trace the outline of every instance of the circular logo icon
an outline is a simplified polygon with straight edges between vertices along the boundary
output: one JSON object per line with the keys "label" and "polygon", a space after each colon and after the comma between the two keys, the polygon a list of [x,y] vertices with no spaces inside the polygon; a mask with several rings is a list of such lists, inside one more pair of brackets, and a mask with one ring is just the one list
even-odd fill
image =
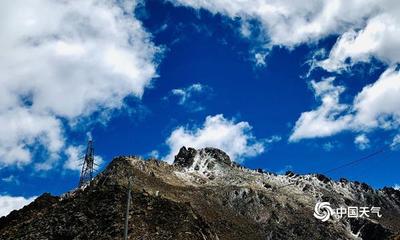
{"label": "circular logo icon", "polygon": [[317,202],[314,209],[314,217],[322,221],[323,222],[327,221],[334,213],[333,209],[330,207],[330,203],[328,202]]}

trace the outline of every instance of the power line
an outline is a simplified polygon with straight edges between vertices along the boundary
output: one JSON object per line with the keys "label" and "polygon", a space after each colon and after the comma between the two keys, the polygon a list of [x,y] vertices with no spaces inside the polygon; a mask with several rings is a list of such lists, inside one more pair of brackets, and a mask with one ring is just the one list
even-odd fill
{"label": "power line", "polygon": [[323,174],[325,174],[336,171],[338,170],[355,164],[374,157],[384,152],[386,148],[386,146],[368,155],[363,157],[349,162],[334,168],[328,170],[322,173]]}
{"label": "power line", "polygon": [[[333,172],[346,167],[353,165],[358,163],[372,158],[386,151],[387,146],[384,146],[378,150],[368,155],[357,159],[338,166],[327,170],[321,173],[324,174],[325,174]],[[296,182],[294,182],[275,188],[278,190],[285,187],[296,184]]]}

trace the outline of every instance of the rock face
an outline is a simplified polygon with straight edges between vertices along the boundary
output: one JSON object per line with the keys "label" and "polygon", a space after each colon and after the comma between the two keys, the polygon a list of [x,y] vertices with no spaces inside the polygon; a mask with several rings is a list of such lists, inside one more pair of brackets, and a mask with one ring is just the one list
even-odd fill
{"label": "rock face", "polygon": [[[337,182],[322,175],[298,175],[291,172],[281,175],[247,169],[231,162],[229,156],[221,150],[210,148],[196,150],[192,148],[182,148],[177,155],[173,166],[158,160],[145,160],[135,157],[116,157],[106,169],[84,188],[74,190],[57,198],[45,193],[29,205],[18,211],[14,211],[7,216],[0,218],[0,239],[122,239],[125,207],[127,194],[128,178],[133,177],[131,208],[129,212],[129,239],[209,239],[213,240],[250,239],[377,239],[400,239],[400,192],[391,188],[376,190],[363,183],[353,182],[343,179]],[[332,218],[324,223],[313,217],[314,207],[317,201],[327,201],[336,206],[380,206],[382,218]]]}

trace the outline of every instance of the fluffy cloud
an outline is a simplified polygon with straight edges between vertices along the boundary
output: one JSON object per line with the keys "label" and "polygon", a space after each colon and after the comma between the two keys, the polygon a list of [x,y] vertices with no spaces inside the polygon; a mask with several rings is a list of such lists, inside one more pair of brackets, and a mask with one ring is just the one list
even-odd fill
{"label": "fluffy cloud", "polygon": [[346,67],[345,60],[350,59],[352,63],[360,61],[369,61],[370,57],[375,57],[389,64],[399,62],[400,58],[399,48],[400,44],[397,40],[400,36],[400,4],[394,0],[385,0],[381,1],[371,0],[344,0],[330,1],[318,0],[308,1],[306,5],[302,1],[282,0],[258,0],[254,1],[232,0],[169,0],[176,5],[191,7],[195,9],[205,9],[215,14],[219,13],[232,18],[239,18],[243,21],[240,31],[244,37],[250,37],[252,28],[246,23],[250,20],[257,20],[263,29],[264,37],[268,47],[277,45],[292,48],[300,44],[314,42],[331,35],[338,35],[339,37],[328,58],[319,64],[330,72]]}
{"label": "fluffy cloud", "polygon": [[301,139],[307,138],[324,137],[332,135],[346,129],[351,120],[351,117],[346,115],[342,117],[342,113],[348,109],[348,106],[339,103],[339,96],[345,89],[341,86],[334,86],[333,84],[334,78],[328,78],[319,82],[311,81],[311,86],[314,91],[315,96],[322,104],[315,110],[302,113],[295,125],[294,130],[288,141],[297,141]]}
{"label": "fluffy cloud", "polygon": [[400,190],[400,184],[396,184],[394,187],[394,189],[399,190]]}
{"label": "fluffy cloud", "polygon": [[67,155],[67,160],[64,164],[64,167],[65,169],[78,171],[81,169],[82,160],[85,148],[83,147],[85,146],[70,146],[65,150],[65,154]]}
{"label": "fluffy cloud", "polygon": [[[169,0],[177,5],[192,7],[196,9],[205,9],[215,14],[218,13],[225,15],[231,18],[239,18],[245,22],[249,20],[257,20],[263,27],[268,39],[272,45],[281,45],[289,47],[293,47],[299,44],[318,40],[332,34],[340,34],[346,31],[350,28],[359,28],[364,24],[365,20],[373,16],[381,10],[379,2],[372,0],[327,1],[319,0],[308,1],[306,5],[302,1],[282,0],[258,0],[254,1],[232,0]],[[243,25],[241,30],[246,36],[250,35],[248,27],[243,32]]]}
{"label": "fluffy cloud", "polygon": [[361,150],[364,150],[370,147],[370,141],[365,134],[361,134],[357,136],[356,137],[354,141],[355,145]]}
{"label": "fluffy cloud", "polygon": [[349,65],[359,62],[369,62],[372,57],[374,57],[390,65],[400,62],[400,54],[398,50],[400,48],[400,44],[398,40],[400,37],[400,19],[399,15],[400,11],[400,4],[393,4],[392,9],[385,8],[381,13],[368,20],[365,27],[357,31],[352,29],[344,33],[337,41],[330,53],[328,59],[320,62],[320,66],[329,71],[334,71],[346,68]]}
{"label": "fluffy cloud", "polygon": [[27,1],[18,0],[10,1],[6,0],[0,3],[0,86],[0,165],[25,165],[31,163],[33,153],[32,146],[42,145],[49,153],[49,161],[36,164],[38,169],[49,169],[59,157],[60,152],[65,143],[62,120],[72,123],[80,118],[88,116],[97,111],[114,109],[122,107],[124,98],[128,96],[141,97],[146,87],[156,75],[154,57],[158,50],[152,43],[148,34],[133,14],[136,1],[108,1],[104,0],[66,1],[37,0]]}
{"label": "fluffy cloud", "polygon": [[[50,152],[50,159],[56,158],[58,153],[63,145],[62,131],[60,121],[54,117],[48,114],[35,112],[28,108],[16,106],[8,106],[11,108],[0,112],[0,165],[9,165],[16,164],[20,166],[27,164],[31,161],[31,150],[27,147],[35,143],[40,143],[46,146],[48,151]],[[1,100],[0,102],[0,106],[2,106]]]}
{"label": "fluffy cloud", "polygon": [[400,110],[398,106],[400,106],[400,72],[394,68],[388,68],[379,78],[375,83],[365,86],[359,94],[354,99],[353,104],[340,104],[340,94],[346,89],[342,86],[334,86],[333,82],[334,78],[325,79],[319,82],[312,81],[312,85],[316,97],[321,99],[321,105],[315,110],[302,113],[296,124],[290,139],[292,141],[308,138],[330,136],[345,130],[356,131],[370,131],[371,129],[380,128],[388,130],[395,129],[400,125]]}
{"label": "fluffy cloud", "polygon": [[388,68],[379,78],[376,82],[365,87],[363,89],[356,97],[354,103],[354,109],[357,113],[355,117],[355,123],[365,128],[384,127],[382,128],[391,129],[399,125],[400,117],[400,72],[394,68]]}
{"label": "fluffy cloud", "polygon": [[202,127],[190,129],[180,126],[173,131],[166,142],[169,147],[169,154],[163,159],[169,162],[173,162],[174,156],[182,146],[197,148],[211,147],[215,147],[225,151],[234,160],[240,162],[247,158],[256,156],[264,152],[267,144],[281,140],[276,136],[268,140],[257,140],[251,132],[252,127],[250,126],[248,122],[239,122],[237,123],[233,120],[226,119],[221,115],[209,116],[208,115]]}
{"label": "fluffy cloud", "polygon": [[11,211],[20,209],[21,208],[26,205],[27,205],[33,201],[36,197],[25,198],[23,197],[16,197],[5,195],[0,195],[0,217],[8,215]]}

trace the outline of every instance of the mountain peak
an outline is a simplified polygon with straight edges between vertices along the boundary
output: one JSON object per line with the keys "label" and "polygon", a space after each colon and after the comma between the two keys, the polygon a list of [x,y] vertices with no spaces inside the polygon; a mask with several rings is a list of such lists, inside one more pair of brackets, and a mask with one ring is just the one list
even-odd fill
{"label": "mountain peak", "polygon": [[175,157],[174,164],[175,165],[187,168],[192,168],[198,170],[203,167],[204,167],[210,170],[214,168],[216,164],[221,165],[219,166],[229,167],[233,165],[233,163],[228,155],[223,151],[219,149],[215,148],[208,147],[200,149],[182,147],[178,153]]}

